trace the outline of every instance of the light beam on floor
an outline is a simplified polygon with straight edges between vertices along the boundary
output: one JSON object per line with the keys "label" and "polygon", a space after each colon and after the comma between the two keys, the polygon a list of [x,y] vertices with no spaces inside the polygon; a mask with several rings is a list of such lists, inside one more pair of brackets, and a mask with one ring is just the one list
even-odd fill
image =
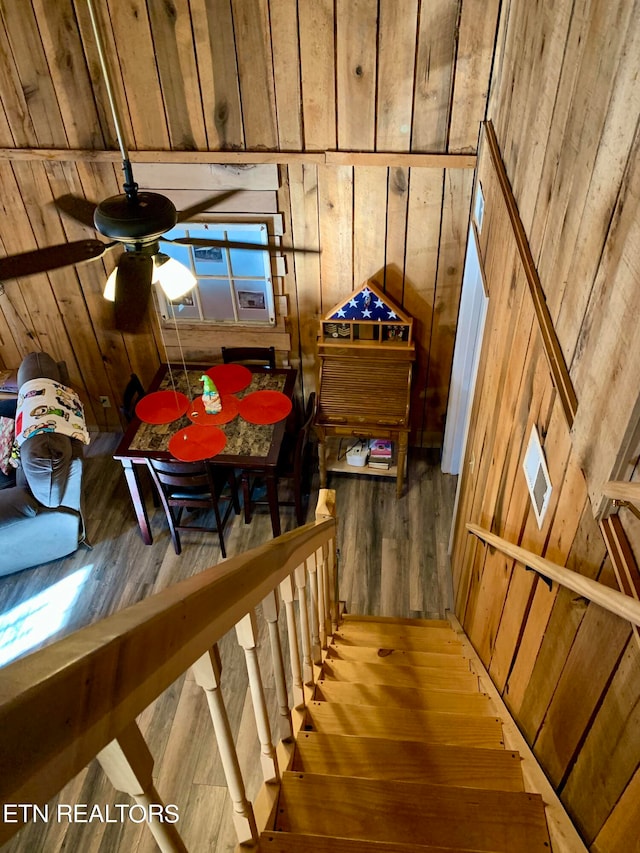
{"label": "light beam on floor", "polygon": [[82,568],[6,612],[0,615],[0,666],[3,666],[42,643],[61,629],[65,624],[82,586],[93,567],[91,564]]}

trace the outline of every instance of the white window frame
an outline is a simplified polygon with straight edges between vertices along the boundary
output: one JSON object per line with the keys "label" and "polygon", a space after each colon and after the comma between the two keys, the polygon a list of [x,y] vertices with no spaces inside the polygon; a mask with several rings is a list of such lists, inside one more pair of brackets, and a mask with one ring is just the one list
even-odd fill
{"label": "white window frame", "polygon": [[[195,251],[198,247],[180,244],[180,254],[174,255],[179,261],[184,262],[183,251],[188,251],[190,270],[197,278],[198,284],[189,295],[195,302],[199,317],[180,317],[180,299],[173,301],[169,300],[158,284],[157,289],[159,311],[163,320],[183,325],[210,326],[214,325],[275,327],[276,323],[274,290],[270,254],[266,247],[262,255],[264,275],[241,276],[233,274],[229,248],[221,248],[222,253],[226,253],[227,275],[197,275]],[[250,232],[254,234],[259,230],[265,247],[269,244],[268,228],[266,222],[239,222],[228,220],[223,222],[199,221],[191,221],[178,226],[166,235],[170,238],[188,236],[191,232],[214,231]],[[203,316],[199,282],[208,280],[223,281],[228,282],[234,317],[221,319]],[[244,316],[240,316],[239,294],[234,282],[242,282],[243,280],[264,282],[266,318],[252,320]],[[161,243],[161,251],[173,257],[171,243]]]}

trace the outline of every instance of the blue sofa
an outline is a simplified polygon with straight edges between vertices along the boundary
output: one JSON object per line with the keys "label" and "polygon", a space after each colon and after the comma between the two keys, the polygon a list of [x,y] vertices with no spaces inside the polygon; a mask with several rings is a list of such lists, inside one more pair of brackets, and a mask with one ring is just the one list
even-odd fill
{"label": "blue sofa", "polygon": [[[2,475],[0,483],[0,575],[5,575],[61,558],[75,551],[84,537],[84,527],[81,504],[81,493],[83,466],[83,444],[76,439],[61,434],[45,433],[33,436],[25,441],[20,450],[20,464],[13,478]],[[47,378],[67,384],[68,380],[65,363],[57,363],[47,353],[33,352],[25,357],[18,371],[18,387],[30,379]],[[0,404],[0,415],[15,418],[16,400],[2,400]]]}

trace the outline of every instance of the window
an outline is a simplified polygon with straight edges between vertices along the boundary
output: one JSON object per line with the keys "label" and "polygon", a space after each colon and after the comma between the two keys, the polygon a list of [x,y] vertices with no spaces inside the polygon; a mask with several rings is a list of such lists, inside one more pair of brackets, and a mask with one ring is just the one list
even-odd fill
{"label": "window", "polygon": [[549,503],[552,490],[552,486],[544,454],[535,424],[534,423],[531,433],[523,465],[524,472],[538,526],[541,528]]}
{"label": "window", "polygon": [[[270,256],[269,251],[259,251],[162,243],[160,250],[190,268],[197,280],[197,287],[186,296],[171,302],[159,288],[158,293],[161,314],[164,319],[193,323],[203,322],[275,325],[275,315]],[[266,224],[244,223],[223,224],[215,223],[191,223],[175,228],[165,235],[170,239],[187,237],[249,243],[266,246],[269,240]]]}

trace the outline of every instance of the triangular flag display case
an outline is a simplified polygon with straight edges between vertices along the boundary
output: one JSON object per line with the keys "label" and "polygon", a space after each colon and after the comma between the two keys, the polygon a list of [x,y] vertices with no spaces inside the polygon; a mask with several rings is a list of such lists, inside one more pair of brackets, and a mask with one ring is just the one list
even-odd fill
{"label": "triangular flag display case", "polygon": [[[319,444],[320,484],[326,486],[327,471],[396,477],[398,497],[403,493],[404,477],[407,460],[412,372],[415,350],[412,334],[414,320],[372,282],[367,281],[347,298],[328,311],[320,321],[318,346],[319,368],[319,392],[315,423]],[[346,461],[347,452],[357,444],[366,449],[373,438],[393,442],[393,460],[388,468],[353,465]]]}
{"label": "triangular flag display case", "polygon": [[378,344],[384,346],[406,348],[412,346],[412,331],[413,319],[371,281],[367,281],[347,298],[330,309],[320,322],[320,342],[329,345],[359,344],[365,346]]}

